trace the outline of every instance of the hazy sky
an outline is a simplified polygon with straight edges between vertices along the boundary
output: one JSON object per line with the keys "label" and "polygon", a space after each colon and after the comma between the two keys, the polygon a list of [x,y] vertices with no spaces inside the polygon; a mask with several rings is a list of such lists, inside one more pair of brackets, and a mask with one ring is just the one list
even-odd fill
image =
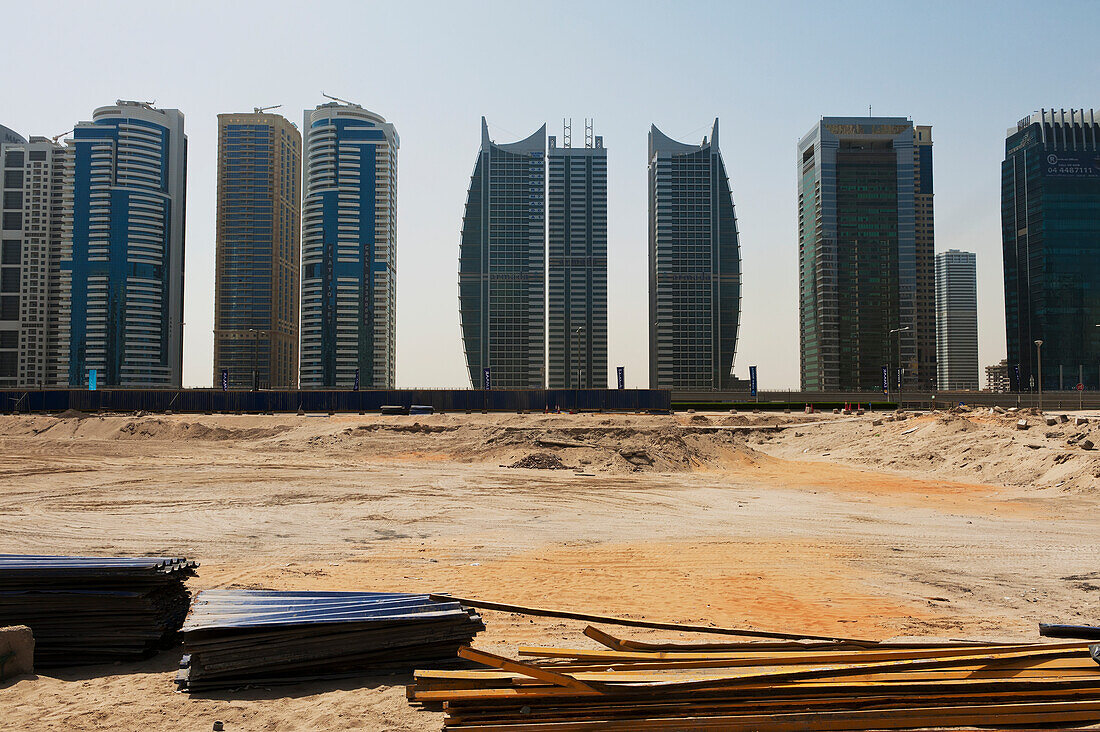
{"label": "hazy sky", "polygon": [[574,140],[583,140],[583,117],[592,117],[609,153],[609,366],[626,365],[628,386],[647,386],[647,274],[646,135],[651,122],[676,139],[698,143],[716,117],[739,220],[744,285],[736,374],[758,364],[761,389],[798,387],[796,188],[796,142],[823,115],[902,115],[933,127],[937,251],[955,248],[977,252],[981,365],[1002,359],[1005,345],[999,213],[999,170],[1006,128],[1038,107],[1100,107],[1100,57],[1095,52],[1100,2],[578,2],[226,2],[0,2],[0,123],[26,134],[60,134],[117,98],[143,100],[184,111],[189,139],[184,385],[203,386],[212,382],[216,114],[272,105],[300,126],[304,109],[323,102],[322,91],[359,103],[395,123],[399,133],[397,386],[467,386],[457,310],[457,242],[483,114],[498,143],[525,137],[546,121],[549,134],[560,134],[563,116],[574,118]]}

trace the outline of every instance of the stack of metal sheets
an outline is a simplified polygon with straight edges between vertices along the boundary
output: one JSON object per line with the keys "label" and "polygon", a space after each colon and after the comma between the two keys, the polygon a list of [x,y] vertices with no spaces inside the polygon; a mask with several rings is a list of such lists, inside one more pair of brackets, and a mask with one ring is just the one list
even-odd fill
{"label": "stack of metal sheets", "polygon": [[397,593],[240,590],[206,590],[197,596],[183,628],[185,652],[177,678],[178,688],[191,692],[251,685],[285,683],[364,674],[409,672],[415,667],[455,664],[459,647],[469,643],[484,626],[480,615],[455,601],[432,601],[428,596]]}
{"label": "stack of metal sheets", "polygon": [[191,597],[184,584],[199,564],[182,558],[147,557],[141,558],[78,557],[0,554],[0,626],[20,624],[30,626],[35,636],[35,667],[54,667],[141,659],[176,643]]}

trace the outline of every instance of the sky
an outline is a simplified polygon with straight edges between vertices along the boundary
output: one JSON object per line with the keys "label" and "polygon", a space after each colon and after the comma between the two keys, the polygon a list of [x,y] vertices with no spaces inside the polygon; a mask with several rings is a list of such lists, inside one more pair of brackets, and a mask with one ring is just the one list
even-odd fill
{"label": "sky", "polygon": [[0,0],[0,27],[21,29],[0,40],[0,123],[28,136],[61,134],[116,99],[149,100],[184,112],[189,143],[185,293],[184,386],[211,385],[216,188],[216,115],[271,105],[300,127],[304,110],[325,102],[323,92],[359,103],[395,124],[399,133],[397,379],[398,387],[468,387],[458,316],[457,269],[460,224],[484,114],[495,142],[519,140],[547,122],[549,134],[561,134],[562,118],[572,117],[575,139],[583,139],[583,118],[592,117],[608,151],[609,369],[625,365],[627,387],[647,387],[648,342],[646,145],[650,123],[684,142],[699,143],[718,116],[721,146],[738,215],[743,277],[741,328],[734,371],[741,378],[756,364],[761,389],[798,388],[798,352],[796,143],[823,116],[904,116],[933,127],[936,248],[977,252],[980,365],[995,363],[1006,355],[998,193],[1005,130],[1038,108],[1100,108],[1100,57],[1094,52],[1100,2],[783,2],[520,2],[372,2],[205,2],[36,2]]}

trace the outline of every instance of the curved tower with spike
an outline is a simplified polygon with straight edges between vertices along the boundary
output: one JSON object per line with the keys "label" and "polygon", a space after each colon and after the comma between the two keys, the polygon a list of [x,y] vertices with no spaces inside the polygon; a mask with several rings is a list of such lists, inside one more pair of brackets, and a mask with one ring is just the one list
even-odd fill
{"label": "curved tower with spike", "polygon": [[545,124],[525,140],[506,144],[492,142],[483,116],[481,145],[471,178],[462,226],[459,265],[459,304],[463,342],[471,385],[479,389],[485,384],[484,369],[490,369],[492,387],[519,389],[545,386]]}
{"label": "curved tower with spike", "polygon": [[740,312],[741,272],[737,224],[730,186],[718,143],[719,126],[716,118],[710,138],[695,146],[672,140],[653,125],[649,134],[650,388],[689,390],[723,390],[732,388]]}

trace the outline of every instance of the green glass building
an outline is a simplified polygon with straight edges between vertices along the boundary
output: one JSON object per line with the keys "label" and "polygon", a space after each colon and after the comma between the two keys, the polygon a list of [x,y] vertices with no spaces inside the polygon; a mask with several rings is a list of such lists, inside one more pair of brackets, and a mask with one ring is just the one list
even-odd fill
{"label": "green glass building", "polygon": [[1029,115],[1007,131],[1005,160],[1002,164],[1002,231],[1008,361],[1014,389],[1037,390],[1038,356],[1035,341],[1041,339],[1042,389],[1070,389],[1082,382],[1087,390],[1100,387],[1100,290],[1100,112],[1083,110],[1045,110]]}
{"label": "green glass building", "polygon": [[906,389],[935,387],[934,259],[933,254],[931,129],[900,117],[825,117],[799,142],[799,238],[801,387],[808,391],[882,390],[884,366],[889,370],[891,391],[897,387],[899,374]]}

